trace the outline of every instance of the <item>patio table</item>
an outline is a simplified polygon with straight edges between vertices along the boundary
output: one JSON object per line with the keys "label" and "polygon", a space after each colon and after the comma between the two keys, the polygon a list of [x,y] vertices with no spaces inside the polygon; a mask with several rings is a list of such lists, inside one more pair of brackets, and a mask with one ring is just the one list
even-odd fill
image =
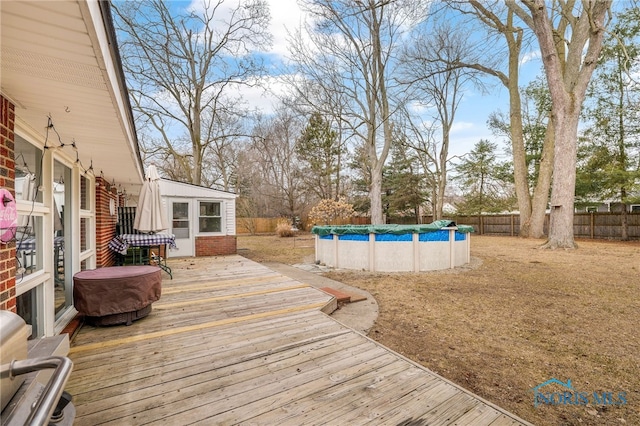
{"label": "patio table", "polygon": [[73,296],[75,308],[92,322],[97,325],[108,325],[125,323],[129,325],[132,321],[142,318],[150,313],[152,303],[160,299],[161,291],[161,268],[154,266],[143,265],[139,266],[122,266],[108,267],[81,271],[75,274],[73,278],[74,283]]}
{"label": "patio table", "polygon": [[112,239],[108,244],[109,248],[121,254],[126,255],[128,247],[142,247],[167,245],[172,249],[177,249],[175,241],[175,234],[170,234],[157,233],[155,234],[121,234]]}
{"label": "patio table", "polygon": [[[146,248],[163,246],[167,246],[172,249],[177,249],[174,234],[156,233],[154,234],[122,234],[115,237],[108,243],[108,247],[112,250],[123,256],[127,254],[127,250],[131,247],[139,247]],[[152,256],[147,256],[146,261],[154,260],[156,264],[172,278],[172,272],[170,267],[166,263],[166,259],[158,254],[154,259],[148,259]],[[143,263],[141,255],[140,263]]]}

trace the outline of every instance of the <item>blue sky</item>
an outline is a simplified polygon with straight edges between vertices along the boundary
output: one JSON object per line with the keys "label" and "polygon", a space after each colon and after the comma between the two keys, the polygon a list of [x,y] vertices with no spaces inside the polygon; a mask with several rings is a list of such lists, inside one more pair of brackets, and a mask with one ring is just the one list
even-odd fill
{"label": "blue sky", "polygon": [[[508,95],[506,89],[495,78],[486,80],[490,84],[488,93],[482,93],[478,90],[471,88],[467,90],[458,110],[451,136],[450,155],[461,155],[471,150],[474,144],[481,139],[487,139],[498,142],[491,133],[486,124],[489,115],[498,110],[508,113]],[[273,36],[273,45],[266,55],[273,63],[274,69],[278,68],[277,63],[288,55],[287,38],[287,31],[293,31],[303,22],[304,16],[298,5],[296,0],[267,0],[271,10],[271,19],[270,30]],[[261,110],[268,114],[277,102],[276,97],[264,93],[263,89],[255,88],[243,91],[243,96],[248,104]],[[541,64],[535,52],[528,52],[522,62],[521,75],[523,81],[521,85],[525,84],[541,72]],[[197,9],[202,0],[176,1],[172,3],[174,8],[183,8],[188,7]],[[266,80],[274,92],[279,92],[283,90],[282,84],[273,77]],[[230,7],[237,5],[238,0],[227,0],[226,4]]]}
{"label": "blue sky", "polygon": [[[481,139],[487,139],[498,142],[487,127],[486,123],[490,114],[498,110],[508,113],[508,92],[495,78],[488,78],[487,81],[490,85],[488,93],[483,93],[475,89],[469,89],[465,95],[457,113],[453,131],[451,135],[450,155],[461,155],[471,150],[474,144]],[[287,55],[286,34],[287,29],[290,31],[297,27],[304,18],[296,0],[267,0],[271,8],[271,31],[274,37],[274,44],[270,53],[275,57]],[[524,85],[541,73],[541,63],[536,52],[527,52],[522,60],[521,77]],[[252,104],[263,105],[268,110],[271,100],[267,98],[254,98]],[[277,83],[273,89],[278,90]]]}
{"label": "blue sky", "polygon": [[[486,80],[488,85],[486,93],[482,93],[479,89],[471,88],[467,89],[457,113],[451,136],[450,155],[461,155],[471,150],[474,144],[481,139],[487,139],[498,142],[487,126],[487,121],[490,114],[499,110],[508,114],[509,103],[507,90],[496,79],[488,77]],[[274,42],[273,53],[286,55],[287,51],[286,40],[286,27],[290,30],[296,27],[304,18],[295,0],[268,0],[272,11],[272,17],[271,30],[274,35]],[[542,72],[541,64],[538,51],[525,53],[521,61],[521,85],[524,85]]]}

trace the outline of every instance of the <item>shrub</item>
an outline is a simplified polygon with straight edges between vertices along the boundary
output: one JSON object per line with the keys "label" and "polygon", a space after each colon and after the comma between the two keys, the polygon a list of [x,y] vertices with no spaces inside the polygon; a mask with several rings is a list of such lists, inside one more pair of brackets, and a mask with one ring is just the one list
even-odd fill
{"label": "shrub", "polygon": [[322,199],[317,205],[313,207],[309,215],[309,219],[316,224],[321,224],[325,225],[332,224],[339,219],[348,219],[355,215],[355,211],[352,204],[347,203],[344,198],[341,198],[337,201],[330,199]]}
{"label": "shrub", "polygon": [[292,226],[287,219],[280,219],[277,224],[276,227],[276,234],[280,237],[293,237],[295,234],[294,229],[293,231]]}

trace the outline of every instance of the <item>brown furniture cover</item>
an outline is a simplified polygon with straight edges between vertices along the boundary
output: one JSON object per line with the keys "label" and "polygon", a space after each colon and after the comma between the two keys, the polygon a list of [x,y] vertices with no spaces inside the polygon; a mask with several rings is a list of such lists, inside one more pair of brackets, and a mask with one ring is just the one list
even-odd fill
{"label": "brown furniture cover", "polygon": [[159,300],[161,295],[161,270],[158,266],[144,265],[140,266],[122,266],[108,267],[91,270],[80,271],[74,275],[74,282],[73,295],[75,308],[80,312],[88,316],[98,317],[116,314],[138,311],[148,306],[155,301]]}

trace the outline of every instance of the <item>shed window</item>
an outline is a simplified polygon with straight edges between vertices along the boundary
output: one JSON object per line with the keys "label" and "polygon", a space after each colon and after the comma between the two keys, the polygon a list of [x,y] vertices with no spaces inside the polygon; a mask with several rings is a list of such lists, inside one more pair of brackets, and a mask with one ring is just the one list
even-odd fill
{"label": "shed window", "polygon": [[221,202],[207,202],[201,201],[199,204],[199,232],[221,232],[222,228],[221,206]]}

